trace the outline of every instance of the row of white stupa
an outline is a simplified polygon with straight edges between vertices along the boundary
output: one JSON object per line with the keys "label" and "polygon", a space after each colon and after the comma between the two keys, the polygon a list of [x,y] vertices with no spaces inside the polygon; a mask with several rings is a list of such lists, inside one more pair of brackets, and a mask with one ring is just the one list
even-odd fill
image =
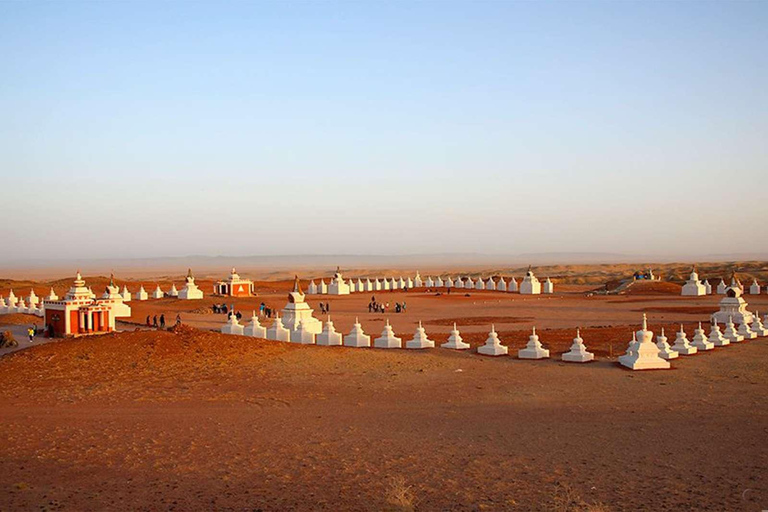
{"label": "row of white stupa", "polygon": [[522,294],[551,294],[555,290],[552,282],[548,277],[542,284],[529,268],[525,276],[519,284],[514,277],[508,282],[502,277],[497,280],[490,276],[487,280],[478,277],[476,281],[469,277],[448,277],[444,279],[440,277],[422,279],[418,272],[414,278],[408,277],[373,279],[367,278],[363,281],[362,278],[345,280],[338,269],[327,285],[321,278],[319,285],[312,280],[307,289],[307,294],[312,295],[322,294],[335,295],[344,295],[357,292],[371,292],[403,289],[426,288],[443,288],[485,290],[508,292],[518,292]]}
{"label": "row of white stupa", "polygon": [[[696,270],[694,267],[688,279],[682,288],[681,295],[686,296],[698,296],[711,295],[714,289],[708,280],[700,280]],[[753,278],[753,282],[749,288],[749,294],[758,296],[761,292],[761,287],[757,280]],[[724,279],[721,279],[719,284],[715,287],[715,292],[720,295],[724,295],[729,287],[726,283]],[[742,294],[746,291],[741,282],[734,276],[731,279],[730,287],[739,287]],[[768,293],[768,286],[766,286],[765,293]]]}

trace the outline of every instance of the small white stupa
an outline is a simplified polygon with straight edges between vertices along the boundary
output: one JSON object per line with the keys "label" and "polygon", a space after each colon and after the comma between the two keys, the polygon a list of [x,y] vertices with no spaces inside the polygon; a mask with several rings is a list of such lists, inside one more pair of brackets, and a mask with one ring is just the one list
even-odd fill
{"label": "small white stupa", "polygon": [[653,332],[647,329],[647,319],[644,313],[642,329],[635,333],[635,337],[630,343],[626,353],[618,358],[620,364],[633,370],[664,369],[669,369],[671,366],[669,362],[659,356],[659,349],[653,341]]}
{"label": "small white stupa", "polygon": [[453,324],[453,329],[450,334],[449,340],[445,343],[441,344],[441,348],[444,348],[458,350],[464,350],[470,348],[470,344],[464,342],[456,326],[456,323]]}
{"label": "small white stupa", "polygon": [[425,282],[425,287],[429,288],[433,288],[434,286],[434,280],[431,278],[433,277],[428,276]]}
{"label": "small white stupa", "polygon": [[448,288],[453,288],[455,287],[455,283],[453,279],[449,276],[445,281],[445,286]]}
{"label": "small white stupa", "polygon": [[737,332],[740,335],[745,339],[752,339],[757,338],[757,334],[753,331],[751,329],[748,323],[742,321],[739,326]]}
{"label": "small white stupa", "polygon": [[425,330],[422,325],[421,321],[420,321],[412,339],[406,342],[406,349],[415,349],[434,348],[435,346],[434,341],[430,340],[427,336]]}
{"label": "small white stupa", "polygon": [[764,336],[768,336],[768,329],[764,325],[759,316],[759,313],[756,311],[753,316],[753,322],[751,326],[751,330],[761,337]]}
{"label": "small white stupa", "polygon": [[289,342],[290,340],[290,330],[285,327],[278,313],[273,323],[267,330],[267,339],[276,341]]}
{"label": "small white stupa", "polygon": [[370,336],[365,335],[357,317],[350,333],[345,336],[343,342],[344,346],[353,347],[370,347],[371,343]]}
{"label": "small white stupa", "polygon": [[402,339],[395,336],[392,328],[390,324],[388,318],[383,330],[381,336],[374,340],[374,348],[402,348]]}
{"label": "small white stupa", "polygon": [[414,282],[411,277],[407,277],[405,281],[405,287],[408,289],[412,289],[414,286]]}
{"label": "small white stupa", "polygon": [[158,284],[152,294],[152,298],[155,299],[161,299],[165,296],[163,292]]}
{"label": "small white stupa", "polygon": [[498,282],[496,286],[496,290],[498,291],[505,292],[507,291],[507,284],[503,277],[500,277]]}
{"label": "small white stupa", "polygon": [[293,289],[288,295],[288,302],[282,311],[282,323],[287,330],[292,331],[298,330],[300,322],[304,325],[304,329],[318,335],[322,331],[322,323],[312,315],[313,311],[305,301],[305,294],[302,292],[298,276],[295,276]]}
{"label": "small white stupa", "polygon": [[321,294],[323,295],[328,293],[328,287],[326,283],[325,283],[323,279],[321,279],[320,283],[318,286],[317,290],[317,294]]}
{"label": "small white stupa", "polygon": [[700,351],[706,351],[714,349],[714,343],[709,342],[704,330],[701,325],[701,322],[699,322],[698,327],[695,332],[691,345]]}
{"label": "small white stupa", "polygon": [[419,288],[423,287],[424,283],[418,271],[417,270],[414,280],[414,287]]}
{"label": "small white stupa", "polygon": [[342,334],[337,332],[329,315],[321,333],[316,336],[316,345],[333,346],[341,346],[343,343],[343,338]]}
{"label": "small white stupa", "polygon": [[266,328],[260,324],[256,311],[254,310],[252,313],[252,317],[250,322],[244,329],[244,335],[252,337],[261,338],[267,338]]}
{"label": "small white stupa", "polygon": [[178,294],[179,299],[184,300],[198,300],[203,298],[204,294],[195,283],[195,279],[191,271],[191,268],[188,268],[188,273],[185,279],[185,286]]}
{"label": "small white stupa", "polygon": [[743,341],[744,337],[738,333],[731,317],[726,324],[726,328],[722,335],[731,343],[737,343]]}
{"label": "small white stupa", "polygon": [[356,284],[355,291],[358,292],[363,292],[368,290],[365,287],[365,283],[363,282],[361,278],[358,278]]}
{"label": "small white stupa", "polygon": [[702,283],[704,285],[706,294],[709,295],[713,294],[712,293],[712,287],[708,280],[705,279]]}
{"label": "small white stupa", "polygon": [[493,278],[493,276],[489,277],[485,284],[485,289],[488,290],[494,290],[494,292],[497,288],[496,283]]}
{"label": "small white stupa", "polygon": [[507,292],[518,292],[519,290],[518,283],[514,277],[511,277],[510,280],[507,285]]}
{"label": "small white stupa", "polygon": [[171,297],[178,298],[179,294],[179,292],[177,288],[175,287],[175,283],[172,283],[172,286],[168,293],[168,296]]}
{"label": "small white stupa", "polygon": [[458,289],[462,289],[465,287],[464,282],[462,278],[457,276],[454,280],[453,278],[454,286],[454,288]]}
{"label": "small white stupa", "polygon": [[327,293],[331,295],[346,295],[350,294],[350,286],[346,282],[343,277],[339,267],[337,267],[336,271],[328,287]]}
{"label": "small white stupa", "polygon": [[383,286],[381,281],[377,278],[376,278],[373,284],[373,291],[381,291]]}
{"label": "small white stupa", "polygon": [[474,289],[475,284],[472,278],[468,276],[465,280],[464,283],[464,288],[469,289]]}
{"label": "small white stupa", "polygon": [[668,343],[668,339],[665,335],[664,328],[661,328],[661,334],[656,338],[657,342],[656,344],[659,350],[659,356],[666,360],[674,359],[679,357],[679,353],[673,350]]}
{"label": "small white stupa", "polygon": [[244,328],[239,322],[236,315],[233,311],[229,316],[228,321],[221,327],[221,332],[225,334],[244,335]]}
{"label": "small white stupa", "polygon": [[316,283],[315,283],[313,279],[308,286],[307,291],[307,295],[314,295],[318,294],[318,288]]}
{"label": "small white stupa", "polygon": [[562,360],[568,362],[575,362],[582,363],[594,360],[594,354],[587,351],[583,340],[580,335],[580,329],[577,329],[576,337],[574,339],[569,352],[562,354]]}
{"label": "small white stupa", "polygon": [[484,290],[485,288],[485,284],[481,277],[478,277],[477,281],[475,283],[475,289],[478,290]]}
{"label": "small white stupa", "polygon": [[538,359],[549,358],[549,350],[544,348],[540,342],[539,337],[536,333],[535,325],[532,331],[532,335],[529,336],[529,340],[525,348],[518,351],[518,358],[523,359]]}
{"label": "small white stupa", "polygon": [[442,278],[438,276],[436,279],[435,283],[435,287],[444,287],[444,282]]}
{"label": "small white stupa", "polygon": [[132,296],[130,291],[128,290],[126,285],[124,285],[122,290],[120,294],[124,302],[129,302],[132,300]]}
{"label": "small white stupa", "polygon": [[395,289],[404,289],[406,285],[406,281],[404,280],[402,276],[400,276],[397,282],[397,288]]}
{"label": "small white stupa", "polygon": [[717,286],[716,291],[717,294],[721,295],[725,294],[726,290],[727,290],[727,286],[724,280],[722,278],[720,282]]}
{"label": "small white stupa", "polygon": [[143,286],[142,284],[139,289],[138,292],[134,295],[133,299],[139,301],[144,301],[148,300],[148,295]]}
{"label": "small white stupa", "polygon": [[300,321],[296,329],[291,332],[290,336],[290,340],[292,343],[305,344],[315,344],[315,333],[307,329],[304,321]]}
{"label": "small white stupa", "polygon": [[706,288],[700,281],[695,265],[691,271],[689,278],[683,286],[681,291],[681,295],[686,296],[701,296],[706,295]]}
{"label": "small white stupa", "polygon": [[[52,287],[51,286],[49,294],[44,298],[44,300],[51,301],[57,301],[60,299],[59,298]],[[122,299],[125,301],[125,298]]]}
{"label": "small white stupa", "polygon": [[553,294],[554,290],[554,288],[553,283],[549,277],[547,277],[545,281],[543,286],[543,290],[542,290],[544,294]]}
{"label": "small white stupa", "polygon": [[37,295],[35,294],[34,289],[30,289],[30,292],[26,300],[28,306],[35,306],[39,303],[39,299]]}
{"label": "small white stupa", "polygon": [[26,314],[27,312],[27,306],[23,298],[20,298],[17,302],[15,308],[13,312],[18,313]]}
{"label": "small white stupa", "polygon": [[710,333],[708,337],[708,341],[716,347],[720,347],[729,345],[730,341],[724,337],[717,323],[713,321],[711,325],[711,329]]}
{"label": "small white stupa", "polygon": [[4,298],[1,295],[0,298],[0,314],[6,314],[8,313],[8,309]]}
{"label": "small white stupa", "polygon": [[753,282],[749,289],[751,295],[759,295],[761,292],[761,288],[757,280],[753,278]]}
{"label": "small white stupa", "polygon": [[532,294],[541,294],[541,285],[540,281],[536,278],[530,265],[528,270],[520,285],[519,292],[525,295]]}
{"label": "small white stupa", "polygon": [[8,307],[15,306],[19,299],[16,297],[12,289],[11,289],[7,298],[6,303]]}
{"label": "small white stupa", "polygon": [[684,330],[682,323],[679,330],[676,334],[676,339],[673,345],[672,344],[672,349],[682,355],[692,355],[697,353],[698,349],[691,345]]}
{"label": "small white stupa", "polygon": [[508,354],[508,347],[502,345],[495,330],[495,326],[493,325],[484,345],[480,346],[477,350],[479,354],[490,356],[502,356]]}
{"label": "small white stupa", "polygon": [[382,281],[382,290],[384,291],[388,291],[392,289],[391,281],[387,278],[383,278]]}
{"label": "small white stupa", "polygon": [[726,323],[730,317],[734,322],[741,323],[751,323],[753,320],[753,314],[747,310],[747,302],[743,299],[741,288],[735,283],[728,287],[725,293],[725,297],[721,299],[719,304],[720,310],[712,315],[712,318],[719,323]]}

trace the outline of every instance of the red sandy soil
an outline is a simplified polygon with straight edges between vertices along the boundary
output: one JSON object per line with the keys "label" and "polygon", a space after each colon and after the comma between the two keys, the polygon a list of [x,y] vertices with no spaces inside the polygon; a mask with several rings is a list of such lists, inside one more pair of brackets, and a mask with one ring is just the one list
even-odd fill
{"label": "red sandy soil", "polygon": [[768,504],[766,400],[768,340],[757,340],[676,362],[673,372],[628,372],[605,360],[583,365],[486,357],[444,350],[408,351],[299,346],[183,328],[178,332],[129,332],[35,347],[0,359],[0,410],[4,427],[0,435],[0,469],[4,475],[0,509],[129,510],[407,510],[403,503],[414,502],[417,510],[759,510]]}

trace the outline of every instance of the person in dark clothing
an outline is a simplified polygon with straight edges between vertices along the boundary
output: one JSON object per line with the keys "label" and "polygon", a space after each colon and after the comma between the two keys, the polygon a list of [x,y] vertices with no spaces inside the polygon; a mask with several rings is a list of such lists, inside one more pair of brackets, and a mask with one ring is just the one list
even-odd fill
{"label": "person in dark clothing", "polygon": [[153,320],[153,326],[156,330],[158,327],[158,319],[157,315],[154,315]]}
{"label": "person in dark clothing", "polygon": [[177,313],[176,318],[176,326],[180,326],[182,323],[182,321],[179,313],[178,315]]}
{"label": "person in dark clothing", "polygon": [[164,314],[161,314],[160,319],[160,327],[161,329],[165,329],[165,319]]}
{"label": "person in dark clothing", "polygon": [[238,321],[242,318],[242,315],[240,311],[237,311],[236,313],[236,317]]}
{"label": "person in dark clothing", "polygon": [[149,327],[151,326],[151,322],[150,315],[147,315],[146,320],[146,326]]}
{"label": "person in dark clothing", "polygon": [[330,313],[330,303],[327,302],[325,305],[325,311],[326,313]]}

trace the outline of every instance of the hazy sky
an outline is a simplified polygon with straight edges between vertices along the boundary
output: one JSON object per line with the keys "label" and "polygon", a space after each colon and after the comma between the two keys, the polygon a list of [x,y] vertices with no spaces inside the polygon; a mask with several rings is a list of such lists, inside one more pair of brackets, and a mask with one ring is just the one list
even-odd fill
{"label": "hazy sky", "polygon": [[471,252],[504,253],[564,251],[671,254],[768,252],[768,2],[445,2],[412,2],[71,2],[0,2],[0,261],[56,256],[131,257],[206,255]]}

